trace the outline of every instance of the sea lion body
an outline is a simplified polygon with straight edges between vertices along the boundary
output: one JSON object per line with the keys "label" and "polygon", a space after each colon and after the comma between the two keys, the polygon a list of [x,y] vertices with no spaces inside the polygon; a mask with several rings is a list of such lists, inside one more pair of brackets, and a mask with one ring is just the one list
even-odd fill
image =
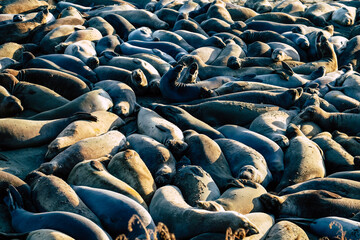
{"label": "sea lion body", "polygon": [[213,212],[205,210],[193,208],[185,202],[179,189],[174,186],[168,185],[157,190],[150,205],[150,212],[155,222],[163,222],[168,227],[170,232],[174,233],[177,239],[189,239],[189,238],[200,234],[209,232],[216,233],[225,233],[226,229],[230,227],[235,230],[247,224],[247,229],[249,229],[248,235],[257,234],[258,230],[245,216],[233,211],[217,212]]}
{"label": "sea lion body", "polygon": [[244,5],[244,7],[248,7],[248,8],[252,9],[258,13],[262,13],[269,12],[272,10],[272,7],[270,3],[266,0],[247,0]]}
{"label": "sea lion body", "polygon": [[122,118],[126,118],[128,116],[133,114],[135,108],[136,100],[136,96],[134,92],[129,86],[124,83],[123,83],[116,81],[110,80],[106,80],[104,81],[98,82],[95,86],[95,87],[99,87],[105,90],[110,96],[111,97],[114,104],[112,111],[112,112],[116,114]]}
{"label": "sea lion body", "polygon": [[112,101],[110,97],[107,92],[101,89],[97,89],[84,94],[80,96],[66,104],[60,107],[43,112],[35,115],[29,118],[33,120],[40,120],[53,119],[70,116],[77,112],[87,112],[89,113],[102,110],[105,111],[112,107],[113,105]]}
{"label": "sea lion body", "polygon": [[301,182],[318,177],[325,177],[325,167],[323,159],[323,153],[317,144],[308,139],[300,130],[298,127],[293,124],[290,124],[287,129],[287,135],[290,141],[289,146],[285,151],[284,162],[285,166],[284,173],[280,182],[278,186],[277,185],[277,190],[280,190],[290,185]]}
{"label": "sea lion body", "polygon": [[235,178],[240,179],[246,179],[267,186],[271,182],[272,178],[271,174],[267,167],[267,164],[263,156],[258,152],[252,148],[242,143],[232,139],[216,139],[215,141],[219,146],[225,157],[229,165],[232,174]]}
{"label": "sea lion body", "polygon": [[109,154],[113,155],[117,152],[124,147],[126,141],[125,136],[121,133],[117,131],[111,131],[99,136],[84,139],[74,144],[59,154],[55,157],[49,162],[41,164],[37,170],[46,174],[52,174],[63,177],[67,177],[67,176],[75,165],[81,161],[93,159],[105,156]]}
{"label": "sea lion body", "polygon": [[89,114],[79,114],[71,117],[53,120],[46,121],[42,121],[19,119],[6,118],[0,119],[1,131],[0,133],[3,140],[0,145],[1,148],[10,149],[22,148],[27,147],[38,146],[46,143],[50,141],[71,122],[82,119],[88,119],[93,121],[94,117]]}
{"label": "sea lion body", "polygon": [[227,186],[231,181],[235,179],[232,175],[229,164],[228,163],[218,144],[207,136],[202,134],[199,134],[192,130],[187,130],[185,136],[185,142],[189,145],[188,149],[184,155],[190,160],[192,164],[197,165],[203,168],[212,177],[219,188],[221,192],[225,190]]}
{"label": "sea lion body", "polygon": [[148,86],[148,82],[146,77],[144,73],[140,68],[136,68],[133,70],[126,70],[128,69],[112,66],[100,66],[93,70],[97,75],[100,81],[100,82],[104,80],[114,80],[122,82],[128,85],[138,94],[142,94],[147,90]]}
{"label": "sea lion body", "polygon": [[100,161],[95,159],[93,160],[88,160],[77,163],[70,172],[68,177],[67,182],[72,185],[86,186],[96,188],[104,189],[122,194],[134,200],[140,204],[147,210],[147,205],[138,192],[126,183],[112,175],[108,172]]}
{"label": "sea lion body", "polygon": [[75,42],[67,46],[64,52],[64,54],[66,54],[74,56],[80,59],[87,65],[92,69],[96,68],[99,64],[99,60],[96,56],[95,44],[92,42],[88,40],[81,40],[76,42]]}
{"label": "sea lion body", "polygon": [[277,239],[281,240],[290,239],[296,239],[307,240],[309,239],[305,231],[300,227],[294,223],[289,221],[283,220],[281,221],[280,221],[274,225],[272,227],[268,233],[267,237],[264,239]]}
{"label": "sea lion body", "polygon": [[130,144],[130,148],[136,151],[149,169],[152,175],[155,180],[155,183],[159,186],[167,184],[171,182],[174,175],[176,171],[175,166],[175,159],[171,152],[162,144],[155,140],[145,135],[137,134],[133,134],[129,136],[128,135],[127,140]]}
{"label": "sea lion body", "polygon": [[183,131],[190,129],[192,129],[199,133],[204,134],[208,136],[213,139],[224,137],[221,133],[204,122],[196,118],[186,111],[181,108],[176,106],[157,104],[152,105],[152,109],[169,121],[170,121],[180,128]]}
{"label": "sea lion body", "polygon": [[51,159],[59,153],[68,147],[77,142],[83,139],[90,137],[94,137],[105,133],[110,130],[121,126],[125,124],[123,120],[116,115],[112,113],[104,111],[96,111],[91,114],[96,117],[98,121],[90,122],[80,121],[76,121],[70,124],[61,132],[57,136],[48,146],[48,150],[45,156],[46,159]]}
{"label": "sea lion body", "polygon": [[128,39],[128,35],[129,35],[131,31],[135,30],[135,28],[128,20],[121,16],[110,12],[110,13],[107,14],[102,16],[100,16],[104,18],[105,22],[106,21],[114,28],[118,36],[122,39],[126,41]]}
{"label": "sea lion body", "polygon": [[187,145],[184,141],[184,136],[181,130],[174,124],[163,118],[158,114],[152,110],[147,108],[141,107],[138,113],[137,120],[138,132],[149,136],[153,138],[163,144],[167,147],[175,154],[179,154],[183,153],[186,149]]}
{"label": "sea lion body", "polygon": [[159,57],[155,55],[151,54],[141,53],[136,53],[138,54],[134,54],[130,55],[130,57],[137,58],[141,59],[151,64],[159,73],[162,76],[169,70],[172,68],[172,65]]}
{"label": "sea lion body", "polygon": [[92,27],[98,29],[102,35],[103,36],[115,35],[116,33],[116,32],[112,25],[106,21],[106,20],[99,16],[94,16],[96,17],[93,17],[89,20],[87,22],[88,27]]}
{"label": "sea lion body", "polygon": [[336,131],[332,133],[333,135],[333,139],[337,142],[348,152],[352,155],[355,156],[360,156],[360,137],[358,136],[348,136],[347,134],[337,131]]}
{"label": "sea lion body", "polygon": [[10,93],[2,86],[0,86],[0,116],[1,118],[6,117],[11,117],[16,115],[24,110],[24,108],[21,103],[21,102],[16,96],[10,95]]}
{"label": "sea lion body", "polygon": [[[133,239],[137,237],[143,237],[148,234],[147,230],[155,231],[155,225],[148,211],[134,200],[124,195],[107,190],[82,186],[73,186],[74,190],[85,203],[95,214],[99,216],[105,229],[114,237],[124,234]],[[134,215],[137,215],[137,219],[141,222],[140,226],[135,225],[131,232],[129,231],[128,226],[129,222]]]}
{"label": "sea lion body", "polygon": [[98,57],[99,56],[103,55],[103,53],[108,51],[119,52],[120,50],[120,45],[122,41],[122,39],[117,35],[107,35],[100,39],[96,45],[95,49],[97,53]]}
{"label": "sea lion body", "polygon": [[149,204],[153,195],[156,190],[156,185],[154,179],[151,174],[149,170],[137,152],[131,149],[130,149],[117,153],[110,161],[107,167],[109,173],[128,184],[138,192],[148,205]]}
{"label": "sea lion body", "polygon": [[194,50],[194,47],[193,47],[185,41],[185,39],[178,34],[177,33],[165,30],[157,30],[152,33],[152,37],[160,40],[161,41],[173,42],[174,43],[178,45],[187,51],[190,52]]}

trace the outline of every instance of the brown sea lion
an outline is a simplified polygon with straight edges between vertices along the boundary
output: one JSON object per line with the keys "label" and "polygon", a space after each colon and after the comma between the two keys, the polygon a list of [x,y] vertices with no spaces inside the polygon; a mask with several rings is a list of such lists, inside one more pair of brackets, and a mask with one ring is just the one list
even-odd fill
{"label": "brown sea lion", "polygon": [[35,12],[39,10],[41,10],[48,7],[48,3],[46,1],[30,0],[6,0],[1,2],[0,7],[1,5],[0,12],[2,14],[16,14],[30,12]]}
{"label": "brown sea lion", "polygon": [[0,116],[1,118],[6,117],[12,117],[21,112],[25,109],[24,108],[21,103],[21,102],[16,96],[10,95],[10,94],[6,89],[6,88],[0,85]]}
{"label": "brown sea lion", "polygon": [[360,136],[349,136],[345,133],[343,133],[339,131],[334,131],[332,134],[334,140],[340,144],[344,149],[352,155],[355,156],[360,156]]}

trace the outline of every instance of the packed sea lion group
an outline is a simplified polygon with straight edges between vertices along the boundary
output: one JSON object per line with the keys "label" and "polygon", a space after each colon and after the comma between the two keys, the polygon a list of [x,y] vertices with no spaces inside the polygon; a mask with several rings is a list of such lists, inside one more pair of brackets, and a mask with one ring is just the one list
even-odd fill
{"label": "packed sea lion group", "polygon": [[3,0],[0,4],[0,239],[208,239],[360,239],[360,52],[360,1],[321,2],[306,6],[299,0],[285,0],[270,3],[266,0],[248,0],[242,5],[223,0],[71,0],[65,1]]}

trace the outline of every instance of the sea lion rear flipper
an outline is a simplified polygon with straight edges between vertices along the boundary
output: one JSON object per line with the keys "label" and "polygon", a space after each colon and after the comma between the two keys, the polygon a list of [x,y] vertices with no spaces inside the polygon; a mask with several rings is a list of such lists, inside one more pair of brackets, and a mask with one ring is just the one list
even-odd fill
{"label": "sea lion rear flipper", "polygon": [[9,185],[8,189],[5,191],[7,191],[7,195],[3,198],[4,203],[6,204],[10,212],[11,212],[18,208],[23,208],[23,203],[21,195],[19,193],[15,187],[11,185]]}

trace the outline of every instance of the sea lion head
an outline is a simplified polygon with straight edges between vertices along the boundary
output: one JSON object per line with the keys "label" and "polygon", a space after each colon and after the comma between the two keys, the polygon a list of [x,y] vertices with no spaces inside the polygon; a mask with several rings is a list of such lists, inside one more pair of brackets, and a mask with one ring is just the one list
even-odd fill
{"label": "sea lion head", "polygon": [[244,165],[246,166],[242,167],[238,174],[237,178],[251,180],[258,183],[261,183],[262,179],[261,175],[258,169],[251,165]]}

